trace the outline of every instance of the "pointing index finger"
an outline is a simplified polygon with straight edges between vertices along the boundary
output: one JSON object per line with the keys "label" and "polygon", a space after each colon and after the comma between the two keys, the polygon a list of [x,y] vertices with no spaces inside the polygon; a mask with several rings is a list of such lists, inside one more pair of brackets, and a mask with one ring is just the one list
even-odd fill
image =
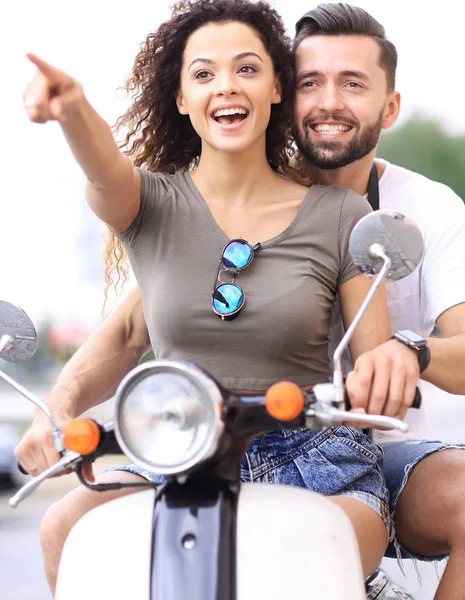
{"label": "pointing index finger", "polygon": [[49,79],[55,80],[63,76],[63,72],[55,67],[54,67],[42,59],[35,55],[30,53],[25,54],[29,60],[38,68],[41,73]]}

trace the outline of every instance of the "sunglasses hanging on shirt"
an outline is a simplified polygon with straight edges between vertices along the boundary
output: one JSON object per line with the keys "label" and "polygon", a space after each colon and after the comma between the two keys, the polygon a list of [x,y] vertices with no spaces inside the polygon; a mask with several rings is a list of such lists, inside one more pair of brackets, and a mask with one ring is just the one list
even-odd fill
{"label": "sunglasses hanging on shirt", "polygon": [[[254,253],[261,247],[259,242],[253,247],[245,240],[239,238],[231,240],[227,243],[222,252],[219,263],[212,296],[212,306],[213,312],[223,320],[233,320],[238,316],[245,303],[245,295],[241,287],[234,282],[238,273],[248,267],[254,259]],[[221,275],[227,272],[233,273],[232,282],[222,282]]]}
{"label": "sunglasses hanging on shirt", "polygon": [[[248,267],[253,260],[254,254],[260,247],[260,242],[252,247],[247,241],[240,238],[231,240],[227,243],[222,252],[219,263],[212,296],[212,306],[213,312],[223,320],[233,320],[238,316],[244,305],[245,301],[245,295],[241,287],[235,283],[235,279],[238,273]],[[367,192],[368,200],[374,211],[379,209],[379,180],[376,165],[373,163],[370,173]],[[231,282],[222,282],[221,275],[227,272],[231,272],[233,277]]]}

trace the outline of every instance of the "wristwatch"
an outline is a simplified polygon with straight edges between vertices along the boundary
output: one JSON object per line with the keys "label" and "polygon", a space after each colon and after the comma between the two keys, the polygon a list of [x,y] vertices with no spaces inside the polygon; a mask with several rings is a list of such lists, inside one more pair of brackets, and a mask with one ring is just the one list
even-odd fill
{"label": "wristwatch", "polygon": [[401,330],[394,334],[392,339],[396,339],[408,347],[417,351],[418,361],[421,373],[428,367],[431,356],[429,347],[426,339],[409,330]]}

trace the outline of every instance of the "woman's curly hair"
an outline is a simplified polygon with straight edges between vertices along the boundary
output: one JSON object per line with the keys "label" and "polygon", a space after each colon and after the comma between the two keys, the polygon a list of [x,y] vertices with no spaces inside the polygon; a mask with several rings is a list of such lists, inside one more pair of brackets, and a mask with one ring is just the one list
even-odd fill
{"label": "woman's curly hair", "polygon": [[[294,74],[291,44],[280,15],[266,1],[236,0],[181,0],[174,5],[171,19],[163,23],[155,32],[148,35],[137,56],[132,71],[123,88],[129,93],[133,101],[126,113],[118,119],[115,128],[116,133],[125,132],[125,137],[120,146],[131,158],[134,165],[154,172],[173,173],[179,170],[187,170],[197,165],[201,151],[201,139],[195,131],[188,116],[179,114],[176,103],[176,94],[179,90],[183,53],[188,39],[193,32],[209,23],[241,22],[255,29],[270,56],[281,85],[281,103],[272,105],[270,121],[266,133],[266,153],[270,166],[277,171],[288,174],[288,159],[292,151],[290,123],[294,92]],[[113,283],[112,272],[117,271],[116,283],[126,280],[125,253],[119,241],[109,230],[105,252],[105,274],[106,292]]]}

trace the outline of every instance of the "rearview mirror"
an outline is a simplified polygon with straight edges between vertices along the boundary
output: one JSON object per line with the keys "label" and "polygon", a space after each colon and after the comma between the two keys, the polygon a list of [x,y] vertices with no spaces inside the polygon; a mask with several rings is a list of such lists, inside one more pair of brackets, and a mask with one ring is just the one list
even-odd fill
{"label": "rearview mirror", "polygon": [[371,278],[375,277],[380,271],[384,264],[373,246],[381,247],[391,261],[391,265],[385,277],[390,280],[398,280],[404,278],[414,271],[422,259],[424,248],[422,235],[417,225],[411,219],[400,213],[390,210],[380,210],[371,213],[362,218],[356,225],[351,234],[349,242],[349,252],[355,264],[363,274]]}
{"label": "rearview mirror", "polygon": [[35,328],[32,322],[26,313],[20,308],[14,305],[4,301],[0,301],[0,358],[10,362],[21,362],[30,359],[35,353],[37,342],[37,336]]}

